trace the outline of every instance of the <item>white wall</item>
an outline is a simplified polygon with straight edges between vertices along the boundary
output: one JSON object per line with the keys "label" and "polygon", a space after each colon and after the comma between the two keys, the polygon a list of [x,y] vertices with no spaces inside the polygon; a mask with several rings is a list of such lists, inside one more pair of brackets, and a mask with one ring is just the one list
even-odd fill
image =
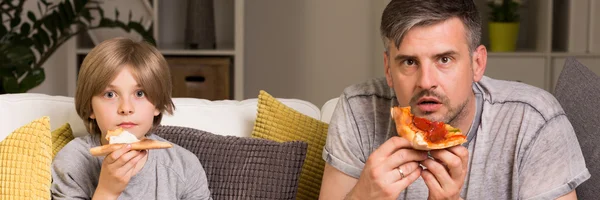
{"label": "white wall", "polygon": [[277,97],[305,99],[320,107],[328,99],[339,96],[344,88],[351,84],[360,82],[374,77],[383,75],[382,56],[383,50],[378,32],[380,14],[386,1],[380,0],[375,1],[353,0],[312,0],[292,1],[270,0],[253,0],[246,3],[245,18],[245,98],[257,98],[259,90],[264,90]]}

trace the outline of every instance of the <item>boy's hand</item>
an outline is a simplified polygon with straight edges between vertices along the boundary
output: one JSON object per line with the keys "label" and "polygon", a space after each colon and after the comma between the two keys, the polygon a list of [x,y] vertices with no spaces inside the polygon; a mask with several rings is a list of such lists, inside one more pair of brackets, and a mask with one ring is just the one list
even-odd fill
{"label": "boy's hand", "polygon": [[131,178],[137,171],[135,170],[139,161],[147,155],[147,151],[141,151],[131,150],[131,145],[127,145],[122,148],[115,151],[107,155],[103,161],[98,184],[94,196],[94,200],[99,195],[107,197],[114,197],[115,199],[123,192]]}

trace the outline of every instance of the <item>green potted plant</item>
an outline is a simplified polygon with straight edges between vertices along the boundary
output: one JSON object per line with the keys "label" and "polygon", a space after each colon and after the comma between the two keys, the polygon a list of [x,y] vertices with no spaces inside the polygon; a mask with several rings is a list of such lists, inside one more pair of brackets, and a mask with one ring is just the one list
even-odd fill
{"label": "green potted plant", "polygon": [[516,44],[519,28],[519,18],[520,20],[519,10],[522,4],[522,0],[488,0],[488,6],[490,9],[489,24],[490,48],[492,52],[501,52],[516,51]]}
{"label": "green potted plant", "polygon": [[[71,38],[85,31],[101,28],[121,28],[128,32],[133,31],[137,32],[148,42],[155,44],[152,32],[152,25],[147,29],[141,24],[142,20],[134,21],[130,11],[128,22],[117,21],[119,12],[115,9],[115,19],[105,18],[104,12],[100,6],[101,2],[96,0],[69,0],[48,2],[47,0],[38,0],[37,7],[40,14],[40,19],[31,11],[25,11],[23,7],[25,1],[1,0],[0,5],[0,41],[0,94],[7,93],[18,93],[25,92],[41,84],[46,77],[42,65],[59,47]],[[99,17],[95,19],[91,13],[97,12]]]}

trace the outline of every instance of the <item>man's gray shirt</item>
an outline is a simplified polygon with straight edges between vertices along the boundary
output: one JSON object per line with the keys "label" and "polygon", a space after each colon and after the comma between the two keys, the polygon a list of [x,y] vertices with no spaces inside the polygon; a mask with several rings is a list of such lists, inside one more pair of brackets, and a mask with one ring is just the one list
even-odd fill
{"label": "man's gray shirt", "polygon": [[[464,199],[554,199],[568,193],[590,177],[578,142],[572,126],[558,102],[551,94],[539,88],[516,82],[496,80],[484,76],[481,81],[472,85],[476,95],[478,111],[468,136],[469,165],[461,195]],[[323,157],[329,165],[354,178],[358,178],[369,155],[383,143],[393,136],[397,136],[395,125],[389,114],[390,107],[398,105],[394,92],[388,87],[384,78],[378,78],[346,88],[340,98],[331,120],[326,144],[323,153]],[[400,194],[399,199],[427,199],[428,190],[421,177]]]}
{"label": "man's gray shirt", "polygon": [[[173,148],[149,150],[148,158],[142,169],[134,176],[130,180],[126,188],[118,199],[141,199],[145,200],[158,199],[162,200],[173,199],[211,199],[205,172],[197,157],[187,150],[173,143]],[[102,163],[104,157],[94,157],[89,152],[90,148],[100,145],[99,135],[88,135],[83,137],[76,138],[67,144],[57,155],[52,164],[52,184],[51,189],[53,199],[91,199],[97,186]],[[167,141],[152,133],[148,138],[163,141]]]}

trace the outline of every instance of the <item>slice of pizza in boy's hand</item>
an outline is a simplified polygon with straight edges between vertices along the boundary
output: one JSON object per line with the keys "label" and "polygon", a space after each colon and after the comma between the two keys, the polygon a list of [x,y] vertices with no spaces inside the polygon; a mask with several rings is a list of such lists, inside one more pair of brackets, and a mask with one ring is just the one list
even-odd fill
{"label": "slice of pizza in boy's hand", "polygon": [[433,122],[421,117],[414,116],[411,112],[411,107],[391,107],[391,116],[395,122],[397,131],[400,136],[410,141],[414,149],[422,150],[443,149],[462,144],[467,141],[466,136],[462,134],[460,130],[442,122]]}
{"label": "slice of pizza in boy's hand", "polygon": [[168,142],[159,141],[146,138],[139,140],[136,137],[136,136],[126,131],[121,128],[113,131],[108,131],[105,137],[109,144],[91,148],[90,153],[94,156],[104,156],[110,153],[123,147],[124,145],[131,144],[131,150],[161,149],[166,148],[171,148],[172,144]]}

